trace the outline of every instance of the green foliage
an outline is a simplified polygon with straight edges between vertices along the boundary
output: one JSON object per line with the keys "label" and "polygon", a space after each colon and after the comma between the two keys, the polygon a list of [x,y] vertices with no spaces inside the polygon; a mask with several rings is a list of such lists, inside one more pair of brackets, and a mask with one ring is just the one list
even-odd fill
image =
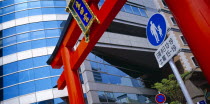
{"label": "green foliage", "polygon": [[[151,88],[155,88],[159,91],[163,93],[168,97],[174,102],[169,103],[172,104],[180,104],[184,103],[184,97],[182,92],[179,86],[179,85],[176,80],[175,76],[172,74],[171,73],[168,77],[168,79],[162,79],[162,80],[159,84],[158,82],[154,84],[155,85]],[[189,72],[187,72],[181,75],[181,76],[184,80],[188,79],[190,74],[192,73]]]}
{"label": "green foliage", "polygon": [[186,72],[182,74],[181,75],[182,79],[185,80],[189,79],[191,77],[192,73],[193,72]]}
{"label": "green foliage", "polygon": [[174,101],[169,104],[183,104],[178,101]]}

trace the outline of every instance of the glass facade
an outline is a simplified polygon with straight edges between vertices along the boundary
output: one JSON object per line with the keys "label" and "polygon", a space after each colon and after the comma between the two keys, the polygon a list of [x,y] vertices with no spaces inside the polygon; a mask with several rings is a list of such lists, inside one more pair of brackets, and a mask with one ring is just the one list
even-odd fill
{"label": "glass facade", "polygon": [[68,97],[62,97],[64,98],[59,98],[51,99],[47,100],[34,103],[31,104],[68,104],[69,100],[68,102]]}
{"label": "glass facade", "polygon": [[[46,63],[50,56],[48,48],[56,45],[60,35],[63,28],[63,24],[65,24],[65,20],[55,18],[50,16],[55,14],[64,15],[69,14],[65,12],[66,0],[5,0],[0,2],[0,22],[3,28],[0,31],[0,57],[3,61],[0,67],[0,102],[2,101],[9,100],[16,97],[28,95],[34,93],[40,92],[46,90],[56,88],[57,84],[56,83],[59,77],[63,70],[61,69],[53,69],[48,65]],[[144,83],[140,77],[136,78],[133,78],[124,72],[119,69],[123,68],[118,66],[113,65],[101,58],[91,53],[90,53],[88,57],[88,62],[89,60],[92,69],[91,72],[96,83],[100,83],[114,85],[134,87],[141,88],[145,88]],[[150,98],[153,96],[145,95],[102,91],[98,91],[97,93],[101,103],[107,103],[111,102],[120,103],[149,103],[153,102]],[[125,4],[121,10],[123,12],[124,12],[144,17],[148,17],[145,9],[140,6],[128,4]],[[68,98],[64,97],[60,98],[57,98],[40,101],[33,102],[32,104],[68,104]],[[49,16],[49,20],[43,20],[32,22],[29,21],[29,18],[39,18],[35,16]],[[26,20],[30,22],[28,22],[16,25],[20,19],[22,22]],[[104,0],[100,0],[99,5],[100,7],[104,2]],[[83,76],[80,74],[81,83],[83,84]],[[87,102],[86,94],[84,94],[85,100]],[[43,54],[39,54],[43,52]]]}
{"label": "glass facade", "polygon": [[94,77],[95,82],[108,84],[112,84],[126,86],[135,87],[139,87],[143,88],[145,87],[144,83],[139,76],[139,78],[133,78],[119,69],[119,67],[115,66],[112,65],[101,58],[91,53],[90,53],[88,57],[89,60],[92,68],[92,72]]}
{"label": "glass facade", "polygon": [[[146,11],[147,10],[143,7],[138,5],[129,4],[127,3],[122,7],[121,11],[124,12],[136,15],[144,17],[148,17]],[[99,6],[103,5],[103,4],[105,0],[100,0],[99,5]]]}
{"label": "glass facade", "polygon": [[[3,23],[12,20],[25,17],[37,15],[50,14],[66,14],[65,10],[66,2],[65,0],[37,0],[5,0],[1,2],[1,10],[0,14],[2,18],[1,23]],[[18,2],[15,2],[16,1]]]}
{"label": "glass facade", "polygon": [[98,93],[99,99],[101,103],[113,103],[128,104],[140,104],[151,103],[155,103],[154,98],[155,100],[154,96],[147,95],[135,94],[122,93],[110,92],[98,91]]}
{"label": "glass facade", "polygon": [[[63,98],[59,98],[51,99],[47,100],[34,103],[30,103],[33,104],[69,104],[69,102],[68,97],[61,97]],[[85,93],[84,96],[86,104],[87,104],[87,98]]]}
{"label": "glass facade", "polygon": [[[61,23],[66,21],[44,21],[46,22],[41,22],[31,23],[19,26],[12,27],[4,30],[2,30],[2,37],[0,40],[1,41],[0,45],[3,49],[2,50],[2,56],[4,56],[9,55],[14,53],[28,50],[38,48],[44,47],[55,46],[57,41],[62,30],[62,26],[60,26]],[[7,51],[10,50],[12,51]],[[40,44],[37,44],[38,43]]]}
{"label": "glass facade", "polygon": [[[3,28],[0,32],[0,57],[4,59],[3,61],[7,61],[10,63],[3,63],[0,67],[0,101],[7,100],[16,97],[32,93],[49,89],[55,88],[57,84],[56,83],[59,76],[63,70],[62,69],[54,70],[49,66],[46,63],[50,55],[47,54],[36,56],[31,52],[32,56],[28,58],[19,59],[19,57],[29,57],[24,52],[32,50],[40,49],[41,48],[55,46],[57,42],[63,27],[65,20],[58,19],[52,19],[47,21],[45,20],[35,22],[31,22],[19,25],[12,25],[11,21],[15,21],[19,19],[27,19],[30,17],[38,16],[49,15],[49,19],[51,14],[57,14],[62,15],[69,14],[65,12],[66,0],[5,0],[0,2],[0,23],[4,26],[4,24],[11,25],[11,26]],[[43,104],[51,102],[55,104],[67,104],[61,98],[57,98],[48,101],[38,102],[35,104]],[[6,57],[14,56],[22,53],[24,54],[18,56],[18,60],[14,60]]]}
{"label": "glass facade", "polygon": [[[90,63],[92,71],[90,72],[92,72],[95,83],[99,83],[108,84],[113,86],[117,85],[118,87],[121,86],[127,86],[135,88],[146,88],[145,84],[143,84],[147,81],[141,79],[140,77],[136,78],[134,78],[122,71],[121,69],[123,69],[123,66],[117,66],[110,63],[105,60],[104,59],[102,54],[100,57],[92,53],[89,53],[87,61]],[[116,92],[98,91],[98,95],[100,103],[105,104],[113,103],[128,104],[134,104],[151,103],[155,103],[154,98],[156,96],[152,95],[140,94]],[[131,71],[130,69],[126,69],[126,70],[130,70]],[[134,71],[131,73],[135,73]]]}

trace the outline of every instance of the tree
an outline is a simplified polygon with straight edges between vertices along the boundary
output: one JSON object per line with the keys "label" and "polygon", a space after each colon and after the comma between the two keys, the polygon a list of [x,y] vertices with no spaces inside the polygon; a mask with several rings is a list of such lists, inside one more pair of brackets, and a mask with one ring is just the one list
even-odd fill
{"label": "tree", "polygon": [[[176,80],[175,76],[172,74],[171,73],[168,77],[168,79],[164,78],[159,84],[158,82],[154,84],[153,88],[155,88],[159,91],[163,93],[168,97],[170,98],[172,102],[169,104],[184,104],[185,102],[184,96],[181,90],[179,85]],[[181,77],[185,80],[189,78],[189,74],[190,75],[192,74],[189,72],[187,72],[181,75]]]}

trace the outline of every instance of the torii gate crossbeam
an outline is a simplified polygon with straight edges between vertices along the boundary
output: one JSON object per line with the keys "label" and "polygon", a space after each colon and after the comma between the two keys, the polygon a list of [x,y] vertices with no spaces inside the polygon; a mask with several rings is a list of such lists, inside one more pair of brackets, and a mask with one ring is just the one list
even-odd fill
{"label": "torii gate crossbeam", "polygon": [[90,34],[89,32],[90,38],[88,44],[83,37],[79,45],[75,51],[73,48],[81,34],[81,31],[75,20],[72,20],[70,24],[68,25],[64,35],[59,39],[59,43],[57,44],[56,48],[47,63],[53,68],[58,69],[64,66],[64,70],[59,78],[57,83],[58,85],[58,89],[60,90],[64,89],[65,86],[67,86],[69,96],[70,104],[84,104],[84,100],[82,88],[79,78],[78,69],[87,56],[91,51],[94,47],[95,45],[116,16],[127,0],[106,0],[100,9],[99,11],[98,6],[98,4],[99,0],[86,0],[93,12],[97,17],[100,22],[101,23],[94,22],[91,28],[90,29]]}

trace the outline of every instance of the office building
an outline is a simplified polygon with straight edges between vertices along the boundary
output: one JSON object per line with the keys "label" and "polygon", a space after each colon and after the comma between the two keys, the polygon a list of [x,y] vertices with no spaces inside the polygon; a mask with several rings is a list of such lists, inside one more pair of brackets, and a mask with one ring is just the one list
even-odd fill
{"label": "office building", "polygon": [[[64,103],[68,103],[67,94],[66,89],[58,91],[56,87],[56,82],[62,70],[52,69],[50,66],[46,65],[46,60],[48,59],[54,48],[64,25],[68,15],[64,10],[66,6],[66,1],[60,0],[2,0],[1,3],[1,56],[0,60],[1,68],[1,104],[7,104],[52,103],[56,104]],[[154,64],[150,65],[146,59],[139,62],[140,59],[153,57],[152,56],[155,49],[147,41],[145,33],[145,28],[148,20],[151,15],[157,12],[154,5],[153,0],[145,1],[136,1],[130,0],[123,8],[107,31],[103,36],[93,51],[81,67],[81,78],[83,78],[83,88],[85,97],[89,103],[112,102],[125,103],[141,103],[145,102],[149,103],[154,102],[154,96],[157,92],[146,87],[151,83],[149,78],[143,80],[143,75],[145,78],[148,76],[142,72],[145,68],[145,73],[150,74],[153,70]],[[96,50],[101,50],[101,48],[112,53],[103,54],[103,53]],[[110,55],[115,53],[119,55],[110,59]],[[100,0],[99,6],[103,4],[104,0]],[[134,59],[137,55],[138,60]],[[151,66],[151,70],[150,68],[145,66]],[[101,86],[100,88],[95,86]]]}
{"label": "office building", "polygon": [[[161,72],[158,68],[158,66],[154,56],[154,52],[158,48],[153,46],[147,41],[146,34],[146,26],[149,19],[153,14],[157,13],[156,7],[152,0],[128,0],[111,24],[107,30],[103,35],[96,45],[92,52],[90,53],[85,61],[81,66],[80,70],[83,78],[83,89],[86,94],[87,99],[89,104],[97,104],[102,103],[106,104],[117,103],[130,103],[134,104],[149,103],[156,103],[154,98],[157,93],[154,89],[150,89],[151,85],[159,79],[161,79]],[[103,4],[104,0],[100,0],[99,4],[99,8]]]}
{"label": "office building", "polygon": [[[63,69],[53,69],[45,63],[53,51],[58,40],[66,20],[69,14],[64,11],[67,4],[65,0],[1,0],[1,26],[1,35],[0,39],[1,47],[0,53],[1,51],[0,63],[1,67],[0,84],[1,104],[40,104],[44,103],[49,104],[64,104],[68,103],[68,98],[67,89],[61,90],[57,90],[56,82]],[[81,83],[82,83],[85,99],[88,104],[111,103],[134,103],[138,104],[143,103],[155,103],[154,98],[158,91],[150,88],[156,81],[160,81],[164,75],[159,68],[154,56],[154,53],[158,47],[151,46],[146,37],[146,26],[149,19],[153,14],[158,13],[154,0],[128,0],[107,30],[96,45],[92,52],[88,56],[80,68]],[[179,60],[182,59],[179,64],[184,65],[185,70],[191,70],[183,57],[189,54],[185,52],[178,55],[175,59]],[[100,0],[99,7],[104,4],[104,0]],[[178,30],[178,28],[174,26],[174,30]],[[184,50],[190,50],[186,45],[186,49]]]}
{"label": "office building", "polygon": [[208,93],[209,86],[207,81],[204,77],[200,68],[198,64],[189,47],[188,46],[187,42],[179,29],[175,20],[167,6],[167,4],[163,1],[165,0],[157,0],[153,1],[155,2],[158,12],[162,14],[165,18],[167,23],[168,29],[168,36],[172,34],[174,34],[174,35],[178,41],[178,43],[181,47],[181,51],[179,52],[177,56],[174,57],[174,59],[175,63],[178,68],[180,73],[182,74],[185,72],[190,72],[192,73],[189,78],[189,79],[185,81],[185,84],[194,103],[199,102],[197,101],[207,100],[208,102],[209,98],[209,91]]}
{"label": "office building", "polygon": [[[62,97],[67,96],[67,93],[64,91],[59,91],[55,88],[57,80],[62,70],[52,70],[51,67],[46,64],[46,62],[53,50],[56,44],[63,27],[68,16],[68,13],[65,12],[66,2],[65,0],[0,0],[0,9],[1,13],[0,22],[1,35],[0,40],[0,53],[1,51],[0,62],[1,67],[0,70],[0,90],[1,104],[17,104],[42,103],[56,103],[56,104],[64,102],[66,99]],[[63,95],[58,93],[64,92]]]}

